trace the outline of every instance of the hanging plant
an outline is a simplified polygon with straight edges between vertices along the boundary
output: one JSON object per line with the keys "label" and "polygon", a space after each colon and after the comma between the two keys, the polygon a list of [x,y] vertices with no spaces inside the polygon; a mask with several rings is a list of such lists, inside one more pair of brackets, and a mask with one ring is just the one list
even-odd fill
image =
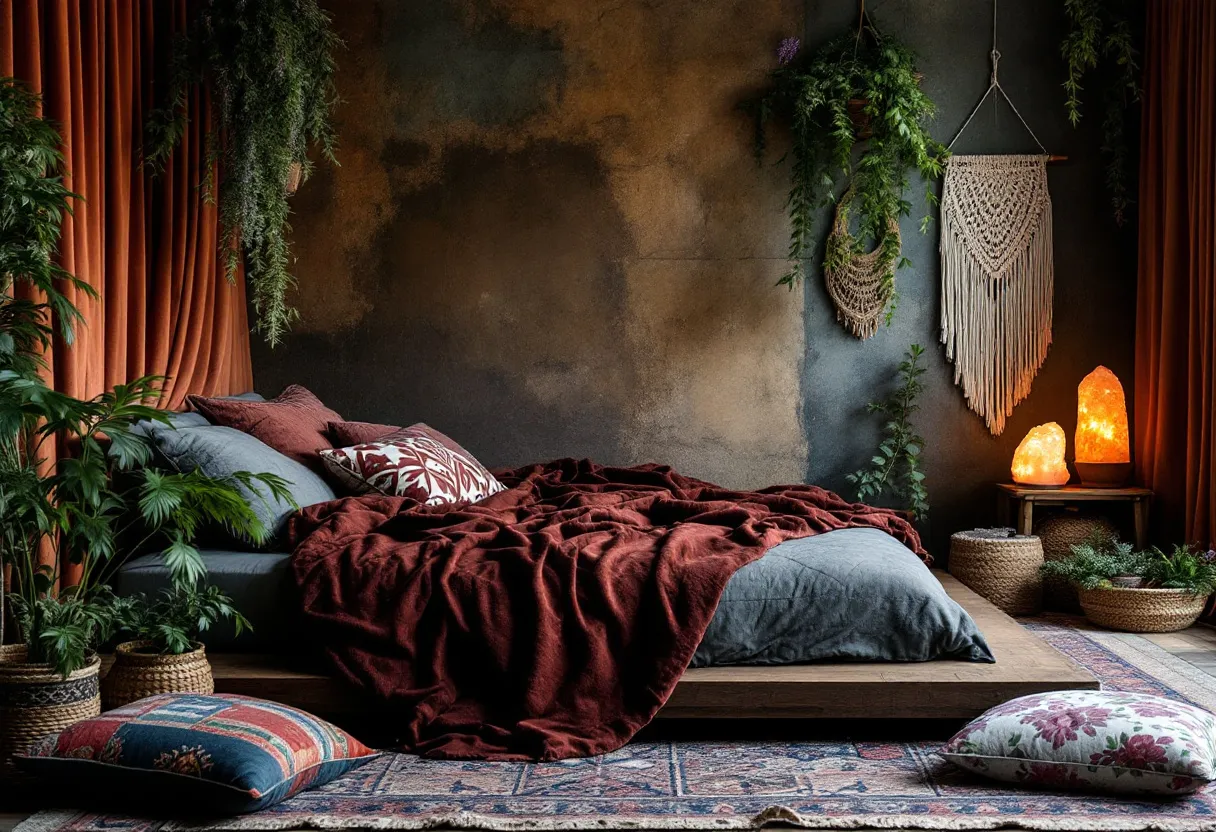
{"label": "hanging plant", "polygon": [[1070,27],[1061,49],[1068,71],[1064,85],[1068,118],[1075,128],[1082,118],[1082,80],[1103,62],[1108,62],[1104,93],[1103,143],[1101,149],[1106,161],[1106,183],[1116,224],[1123,225],[1133,201],[1129,191],[1135,175],[1127,126],[1130,108],[1140,100],[1140,72],[1133,16],[1143,14],[1141,4],[1128,0],[1063,0]]}
{"label": "hanging plant", "polygon": [[[792,181],[787,205],[791,226],[789,253],[790,269],[778,283],[794,288],[805,276],[804,263],[812,243],[812,229],[818,209],[832,201],[837,174],[847,178],[859,204],[859,232],[852,240],[853,254],[859,255],[872,246],[895,246],[898,255],[899,239],[887,233],[891,225],[912,209],[905,196],[910,170],[916,170],[926,181],[926,195],[931,207],[938,202],[930,184],[941,175],[947,150],[927,133],[925,126],[935,111],[934,104],[922,90],[913,52],[893,38],[868,25],[834,40],[811,55],[802,55],[796,38],[785,39],[778,51],[779,66],[772,74],[772,89],[752,105],[757,118],[756,154],[763,159],[766,122],[777,117],[789,125],[793,135]],[[854,164],[854,147],[860,143],[862,152]],[[932,219],[927,215],[922,222],[922,232]],[[909,264],[900,256],[898,266]]]}
{"label": "hanging plant", "polygon": [[333,52],[342,43],[331,30],[329,17],[314,0],[205,0],[173,48],[168,105],[149,115],[146,160],[154,166],[163,165],[185,130],[187,94],[193,85],[207,84],[215,100],[215,123],[211,126],[203,186],[205,195],[218,201],[228,279],[235,279],[243,248],[252,300],[257,317],[256,327],[273,347],[280,341],[298,315],[285,298],[295,284],[288,241],[289,192],[313,172],[307,149],[314,144],[325,159],[336,165],[331,113],[336,101]]}

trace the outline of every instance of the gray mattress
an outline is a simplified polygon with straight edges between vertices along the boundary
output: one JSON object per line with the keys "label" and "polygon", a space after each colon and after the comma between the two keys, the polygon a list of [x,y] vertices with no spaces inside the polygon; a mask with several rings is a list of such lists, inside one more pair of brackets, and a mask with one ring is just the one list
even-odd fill
{"label": "gray mattress", "polygon": [[[992,654],[970,616],[949,597],[934,576],[912,552],[886,533],[872,529],[846,529],[780,544],[731,577],[692,666],[739,664],[787,664],[822,660],[921,661],[949,657],[992,662]],[[255,629],[234,643],[231,627],[223,626],[204,636],[208,646],[237,649],[278,649],[294,643],[290,636],[299,618],[286,554],[203,550],[211,582],[230,595]],[[135,558],[120,570],[115,591],[123,595],[141,592],[152,595],[169,585],[169,574],[157,554]]]}

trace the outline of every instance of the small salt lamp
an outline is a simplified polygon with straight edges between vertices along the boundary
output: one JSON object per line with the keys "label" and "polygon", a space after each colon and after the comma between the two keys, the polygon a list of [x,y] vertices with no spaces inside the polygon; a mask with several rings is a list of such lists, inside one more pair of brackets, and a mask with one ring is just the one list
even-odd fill
{"label": "small salt lamp", "polygon": [[1077,470],[1084,485],[1099,487],[1116,487],[1125,483],[1131,470],[1127,412],[1123,387],[1114,373],[1104,366],[1099,366],[1082,380],[1078,388],[1078,411],[1075,441]]}
{"label": "small salt lamp", "polygon": [[1066,484],[1070,476],[1065,462],[1066,436],[1062,428],[1054,421],[1032,428],[1018,446],[1015,452],[1011,468],[1013,480],[1018,484],[1040,486],[1058,486]]}

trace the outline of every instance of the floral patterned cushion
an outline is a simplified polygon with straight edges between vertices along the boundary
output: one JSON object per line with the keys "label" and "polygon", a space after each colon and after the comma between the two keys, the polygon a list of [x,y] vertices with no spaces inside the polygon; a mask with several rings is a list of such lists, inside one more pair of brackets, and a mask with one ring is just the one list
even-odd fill
{"label": "floral patterned cushion", "polygon": [[165,694],[146,698],[86,720],[37,742],[16,764],[27,772],[60,783],[73,783],[73,793],[84,799],[109,803],[129,795],[135,809],[187,807],[211,814],[237,814],[264,809],[304,789],[320,786],[380,755],[343,731],[311,714],[270,702],[236,695]]}
{"label": "floral patterned cushion", "polygon": [[501,491],[505,488],[476,458],[449,438],[420,422],[374,441],[319,452],[333,480],[357,494],[377,493],[410,498],[426,504],[439,506],[478,501]]}
{"label": "floral patterned cushion", "polygon": [[1021,697],[989,710],[957,733],[940,752],[943,757],[962,767],[1003,782],[1032,784],[1052,788],[1096,789],[1113,792],[1179,795],[1192,793],[1216,778],[1216,717],[1200,708],[1168,699],[1136,693],[1101,691],[1063,691]]}

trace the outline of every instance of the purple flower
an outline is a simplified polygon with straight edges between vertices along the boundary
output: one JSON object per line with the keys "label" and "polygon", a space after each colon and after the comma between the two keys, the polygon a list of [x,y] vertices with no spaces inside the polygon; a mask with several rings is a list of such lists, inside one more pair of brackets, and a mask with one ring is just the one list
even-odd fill
{"label": "purple flower", "polygon": [[786,37],[780,43],[777,52],[777,57],[779,65],[783,66],[788,64],[795,59],[800,49],[800,40],[796,37]]}

